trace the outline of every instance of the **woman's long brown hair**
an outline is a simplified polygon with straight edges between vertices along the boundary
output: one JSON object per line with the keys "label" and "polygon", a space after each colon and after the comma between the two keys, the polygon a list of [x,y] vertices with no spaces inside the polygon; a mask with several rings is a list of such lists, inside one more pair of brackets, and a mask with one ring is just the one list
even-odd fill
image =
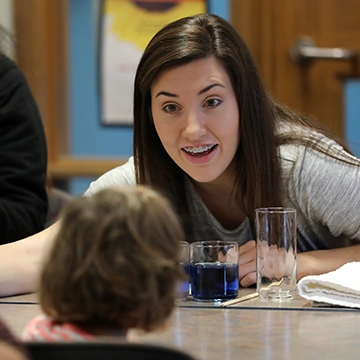
{"label": "woman's long brown hair", "polygon": [[249,220],[254,234],[254,225],[255,209],[262,207],[281,206],[283,197],[279,153],[279,146],[291,142],[296,142],[328,152],[312,139],[304,139],[295,131],[284,136],[276,134],[276,128],[281,120],[294,126],[295,130],[298,126],[312,129],[325,134],[332,138],[320,125],[316,125],[313,121],[297,114],[273,101],[264,88],[254,59],[246,44],[230,23],[213,14],[202,14],[191,17],[183,18],[166,26],[155,35],[148,45],[139,64],[135,80],[134,101],[134,153],[136,177],[138,183],[153,186],[167,195],[172,201],[182,219],[188,241],[193,241],[185,195],[184,173],[173,161],[164,149],[158,136],[152,118],[150,89],[153,82],[164,70],[189,63],[194,60],[213,57],[224,67],[231,81],[238,102],[239,114],[240,143],[235,156],[237,176],[234,191]]}

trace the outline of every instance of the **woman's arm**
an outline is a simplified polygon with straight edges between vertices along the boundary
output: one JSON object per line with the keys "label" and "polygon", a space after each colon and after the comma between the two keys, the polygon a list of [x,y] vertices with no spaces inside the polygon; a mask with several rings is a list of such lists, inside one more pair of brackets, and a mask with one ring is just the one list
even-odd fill
{"label": "woman's arm", "polygon": [[347,247],[327,250],[323,250],[311,251],[297,254],[297,279],[299,280],[304,277],[308,275],[317,275],[329,272],[337,269],[346,263],[356,261],[360,261],[360,245],[355,245]]}
{"label": "woman's arm", "polygon": [[[297,281],[308,275],[317,275],[333,271],[345,264],[349,262],[360,261],[360,244],[347,247],[327,250],[315,250],[297,254]],[[249,242],[239,247],[239,282],[242,287],[247,287],[256,283],[256,252],[255,241],[249,241]]]}
{"label": "woman's arm", "polygon": [[59,222],[58,222],[41,232],[19,241],[12,243],[0,246],[0,296],[7,296],[32,292],[36,291],[40,272],[42,264],[51,246],[59,228]]}

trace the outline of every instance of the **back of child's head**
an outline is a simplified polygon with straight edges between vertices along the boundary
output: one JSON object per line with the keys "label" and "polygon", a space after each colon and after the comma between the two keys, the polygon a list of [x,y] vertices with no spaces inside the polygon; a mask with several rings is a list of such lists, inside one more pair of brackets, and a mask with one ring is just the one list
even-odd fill
{"label": "back of child's head", "polygon": [[176,284],[181,276],[180,264],[180,242],[184,236],[178,219],[168,201],[156,192],[146,187],[124,187],[103,190],[92,196],[77,198],[68,205],[63,215],[60,229],[43,269],[39,288],[40,303],[44,312],[59,322],[86,323],[103,323],[116,324],[122,329],[136,328],[148,331],[162,325],[173,310]]}

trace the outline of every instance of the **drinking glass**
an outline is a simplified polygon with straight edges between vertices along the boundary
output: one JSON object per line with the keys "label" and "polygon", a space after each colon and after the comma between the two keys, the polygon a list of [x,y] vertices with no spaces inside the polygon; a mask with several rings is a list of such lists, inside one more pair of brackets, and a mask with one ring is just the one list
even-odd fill
{"label": "drinking glass", "polygon": [[193,298],[197,301],[224,301],[236,298],[238,294],[239,285],[238,280],[238,243],[229,241],[201,241],[190,244],[190,268],[191,290]]}
{"label": "drinking glass", "polygon": [[257,291],[261,299],[281,300],[288,299],[293,299],[296,289],[296,246],[296,210],[291,208],[274,207],[276,208],[261,208],[255,210],[256,218],[256,233],[257,285]]}
{"label": "drinking glass", "polygon": [[177,300],[186,300],[189,294],[189,270],[190,264],[189,266],[190,258],[190,247],[189,243],[185,241],[181,241],[181,261],[180,265],[183,267],[184,273],[184,279],[178,283],[176,291],[176,296]]}

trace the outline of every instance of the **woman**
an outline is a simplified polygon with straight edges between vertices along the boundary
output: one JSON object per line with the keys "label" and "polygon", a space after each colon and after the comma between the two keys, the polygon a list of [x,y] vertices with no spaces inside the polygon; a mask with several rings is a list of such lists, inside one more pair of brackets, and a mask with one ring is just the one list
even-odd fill
{"label": "woman", "polygon": [[[90,195],[107,186],[140,184],[153,186],[169,197],[181,217],[188,241],[208,239],[234,239],[240,243],[239,276],[241,286],[253,285],[256,280],[254,229],[254,210],[258,207],[283,205],[296,208],[298,216],[298,278],[311,274],[323,273],[337,268],[348,261],[360,260],[360,228],[356,208],[360,200],[360,162],[337,143],[319,125],[275,103],[264,90],[251,54],[241,38],[229,23],[212,14],[204,14],[175,21],[157,33],[150,42],[139,64],[135,80],[134,103],[134,158],[126,164],[107,173],[91,185],[86,194]],[[56,225],[47,231],[18,243],[16,254],[24,254],[24,263],[11,264],[17,275],[26,271],[25,281],[11,279],[10,274],[2,275],[5,292],[34,291],[39,265],[57,230]],[[15,245],[1,250],[0,257],[6,252],[9,258],[14,257]]]}

